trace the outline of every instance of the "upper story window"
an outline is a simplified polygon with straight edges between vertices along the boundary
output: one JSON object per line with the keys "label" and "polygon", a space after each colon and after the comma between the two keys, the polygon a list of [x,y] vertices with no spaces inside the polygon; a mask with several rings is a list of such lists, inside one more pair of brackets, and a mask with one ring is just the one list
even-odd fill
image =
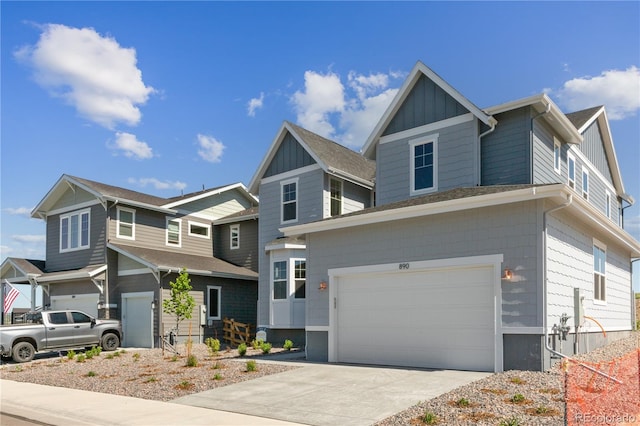
{"label": "upper story window", "polygon": [[230,249],[236,249],[240,248],[240,226],[239,224],[235,224],[230,226]]}
{"label": "upper story window", "polygon": [[304,299],[306,296],[306,260],[294,260],[294,281],[295,287],[294,294],[294,298],[299,299]]}
{"label": "upper story window", "polygon": [[613,218],[611,216],[612,211],[611,208],[611,195],[609,191],[606,191],[605,198],[605,214],[609,219]]}
{"label": "upper story window", "polygon": [[281,222],[284,223],[297,221],[298,209],[297,205],[298,197],[298,192],[297,188],[298,184],[298,178],[295,179],[281,182]]}
{"label": "upper story window", "polygon": [[594,300],[599,301],[606,301],[606,292],[605,266],[606,264],[606,248],[598,243],[594,243],[593,248],[594,272]]}
{"label": "upper story window", "polygon": [[567,163],[568,167],[568,184],[571,188],[575,189],[575,158],[573,155],[569,154],[568,155]]}
{"label": "upper story window", "polygon": [[135,210],[122,207],[117,207],[117,238],[135,240]]}
{"label": "upper story window", "polygon": [[181,219],[175,219],[167,218],[166,237],[166,244],[170,246],[181,247]]}
{"label": "upper story window", "polygon": [[342,204],[343,182],[337,179],[331,178],[330,181],[330,212],[331,216],[336,216],[342,214]]}
{"label": "upper story window", "polygon": [[584,198],[588,200],[589,198],[589,171],[585,168],[584,167],[582,174],[582,194]]}
{"label": "upper story window", "polygon": [[437,143],[438,135],[431,135],[429,138],[410,141],[411,161],[410,167],[411,181],[411,193],[423,193],[433,191],[437,189]]}
{"label": "upper story window", "polygon": [[273,299],[278,300],[287,299],[287,261],[278,261],[273,263]]}
{"label": "upper story window", "polygon": [[189,221],[188,226],[189,224],[188,231],[188,235],[200,238],[210,239],[210,226],[201,223]]}
{"label": "upper story window", "polygon": [[81,211],[60,215],[60,252],[71,251],[89,248],[90,209]]}
{"label": "upper story window", "polygon": [[561,173],[561,145],[560,141],[556,138],[554,136],[554,149],[553,153],[554,157],[554,169],[557,173]]}

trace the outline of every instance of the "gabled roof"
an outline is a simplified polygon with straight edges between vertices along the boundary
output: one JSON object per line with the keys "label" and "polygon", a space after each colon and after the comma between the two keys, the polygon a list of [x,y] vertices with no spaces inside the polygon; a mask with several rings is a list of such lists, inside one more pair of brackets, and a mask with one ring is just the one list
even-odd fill
{"label": "gabled roof", "polygon": [[230,223],[234,223],[242,221],[258,219],[259,215],[259,207],[255,206],[226,216],[214,221],[214,225],[220,225]]}
{"label": "gabled roof", "polygon": [[45,268],[45,260],[35,260],[11,257],[7,257],[0,266],[0,278],[5,279],[11,282],[13,277],[19,279],[12,282],[24,282],[28,276],[34,276],[43,275]]}
{"label": "gabled roof", "polygon": [[372,188],[374,184],[376,163],[365,158],[360,154],[337,143],[285,120],[253,177],[248,189],[253,193],[257,193],[260,181],[283,141],[287,133],[291,134],[325,172],[355,183],[368,188]]}
{"label": "gabled roof", "polygon": [[154,272],[165,271],[179,272],[184,267],[189,274],[197,275],[223,277],[252,280],[258,280],[258,274],[246,268],[234,265],[230,263],[212,256],[200,256],[187,253],[180,253],[154,249],[138,247],[121,244],[108,243],[107,247],[146,266]]}
{"label": "gabled roof", "polygon": [[582,136],[570,120],[550,98],[545,94],[540,94],[512,101],[484,109],[490,114],[495,115],[505,112],[528,106],[533,107],[539,114],[543,114],[541,117],[547,121],[564,139],[568,143],[574,144],[583,142]]}
{"label": "gabled roof", "polygon": [[258,199],[250,193],[243,183],[237,183],[233,184],[207,189],[166,199],[165,200],[166,204],[162,204],[164,208],[173,208],[214,195],[220,194],[227,191],[237,189],[239,193],[253,203],[257,203]]}
{"label": "gabled roof", "polygon": [[631,204],[634,203],[633,197],[625,193],[621,173],[614,146],[609,124],[604,106],[598,106],[567,114],[567,118],[574,124],[580,134],[582,134],[596,121],[598,121],[610,171],[617,194]]}
{"label": "gabled roof", "polygon": [[491,126],[496,124],[495,119],[475,105],[427,66],[419,60],[414,67],[374,129],[362,148],[362,152],[365,157],[371,158],[375,151],[375,148],[384,130],[389,124],[404,102],[421,76],[423,75],[427,77],[468,110],[476,117],[486,125]]}

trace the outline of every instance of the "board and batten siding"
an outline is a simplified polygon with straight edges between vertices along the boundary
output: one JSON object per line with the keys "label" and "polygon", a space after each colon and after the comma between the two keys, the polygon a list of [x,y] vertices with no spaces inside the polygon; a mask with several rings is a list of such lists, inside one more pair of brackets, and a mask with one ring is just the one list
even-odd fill
{"label": "board and batten siding", "polygon": [[583,142],[578,147],[581,152],[587,157],[594,166],[610,184],[613,184],[613,180],[609,166],[608,158],[603,145],[603,140],[601,135],[601,131],[598,120],[596,120],[583,132]]}
{"label": "board and batten siding", "polygon": [[[328,282],[328,269],[337,268],[485,255],[504,254],[503,266],[515,271],[513,281],[502,283],[502,325],[506,327],[532,327],[542,325],[539,311],[540,289],[538,285],[537,254],[539,246],[540,212],[540,201],[525,202],[395,221],[315,233],[307,235],[307,251],[309,259],[307,266],[307,283]],[[318,290],[317,285],[307,285],[307,326],[329,326],[329,292]],[[430,302],[425,299],[425,307]]]}
{"label": "board and batten siding", "polygon": [[[60,252],[60,213],[47,217],[46,228],[46,264],[48,272],[78,269],[90,265],[96,265],[105,263],[106,238],[106,213],[101,204],[95,204],[90,207],[89,230],[89,248],[64,252]],[[70,209],[65,214],[81,211],[86,209]]]}
{"label": "board and batten siding", "polygon": [[411,152],[410,141],[426,138],[431,135],[438,134],[437,145],[437,173],[436,180],[438,192],[459,187],[469,187],[477,185],[477,133],[478,123],[476,117],[463,123],[442,128],[419,135],[404,138],[379,144],[377,153],[376,188],[376,204],[381,205],[410,198],[411,183],[410,179],[411,159]]}
{"label": "board and batten siding", "polygon": [[[607,330],[631,330],[631,279],[628,258],[622,251],[603,235],[593,235],[593,230],[577,225],[573,219],[560,211],[549,216],[548,221],[547,259],[548,277],[548,299],[547,325],[559,324],[560,316],[565,313],[572,317],[574,308],[573,289],[577,287],[582,289],[585,298],[583,306],[585,315],[593,317]],[[606,246],[606,304],[599,304],[594,301],[593,253],[594,237]],[[598,332],[597,326],[591,322],[592,327],[588,331]],[[569,321],[573,324],[573,319]]]}
{"label": "board and batten siding", "polygon": [[383,136],[443,120],[468,113],[469,111],[430,79],[422,74],[388,125],[383,132]]}
{"label": "board and batten siding", "polygon": [[494,117],[498,120],[498,124],[493,132],[484,136],[481,141],[481,185],[487,185],[530,184],[530,150],[529,146],[530,118],[529,107],[498,114]]}
{"label": "board and batten siding", "polygon": [[269,177],[300,168],[311,165],[316,163],[309,153],[305,150],[291,134],[287,132],[272,159],[263,176],[264,177]]}

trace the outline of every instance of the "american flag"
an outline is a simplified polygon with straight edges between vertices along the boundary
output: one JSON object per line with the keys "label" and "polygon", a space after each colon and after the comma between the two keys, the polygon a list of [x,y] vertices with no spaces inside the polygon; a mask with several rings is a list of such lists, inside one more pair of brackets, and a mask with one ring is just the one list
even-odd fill
{"label": "american flag", "polygon": [[5,280],[4,287],[4,312],[9,312],[13,304],[17,298],[21,294],[18,290]]}

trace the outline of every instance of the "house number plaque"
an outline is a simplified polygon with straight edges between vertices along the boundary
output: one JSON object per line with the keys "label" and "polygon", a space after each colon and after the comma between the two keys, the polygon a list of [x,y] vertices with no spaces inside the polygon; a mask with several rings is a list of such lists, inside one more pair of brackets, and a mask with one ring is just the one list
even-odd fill
{"label": "house number plaque", "polygon": [[410,263],[399,263],[399,269],[402,270],[406,270],[410,269]]}

